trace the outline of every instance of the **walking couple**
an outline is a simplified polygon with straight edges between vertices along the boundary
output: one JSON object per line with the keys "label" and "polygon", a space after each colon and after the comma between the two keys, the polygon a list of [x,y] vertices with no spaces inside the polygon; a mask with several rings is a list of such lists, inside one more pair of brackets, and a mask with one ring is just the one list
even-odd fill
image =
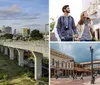
{"label": "walking couple", "polygon": [[75,25],[74,18],[73,17],[69,15],[70,11],[69,5],[66,5],[62,7],[62,12],[63,10],[64,15],[60,16],[57,23],[57,31],[59,36],[62,42],[63,41],[92,41],[95,35],[94,34],[93,28],[93,24],[91,20],[88,16],[87,11],[82,12],[80,18],[79,22],[78,23],[76,27]]}

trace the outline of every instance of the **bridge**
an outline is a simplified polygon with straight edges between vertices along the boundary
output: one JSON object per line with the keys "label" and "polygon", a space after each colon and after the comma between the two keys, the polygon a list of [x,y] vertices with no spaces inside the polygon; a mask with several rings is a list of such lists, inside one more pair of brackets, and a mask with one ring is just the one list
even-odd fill
{"label": "bridge", "polygon": [[[34,60],[35,66],[34,65],[35,71],[34,70],[35,74],[34,72],[35,75],[35,79],[37,80],[41,78],[42,76],[42,58],[44,57],[48,58],[49,54],[49,42],[47,41],[17,41],[9,40],[11,41],[4,40],[0,40],[0,51],[6,55],[10,57],[9,58],[11,59],[9,60],[14,60],[14,49],[16,49],[18,53],[18,64],[19,66],[23,66],[24,64],[24,50],[30,51],[33,55],[34,56]],[[8,54],[8,48],[9,50],[9,55]]]}

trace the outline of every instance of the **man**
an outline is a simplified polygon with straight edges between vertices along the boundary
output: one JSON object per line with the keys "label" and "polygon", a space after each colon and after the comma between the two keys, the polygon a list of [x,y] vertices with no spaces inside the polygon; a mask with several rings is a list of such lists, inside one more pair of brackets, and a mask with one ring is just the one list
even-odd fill
{"label": "man", "polygon": [[[57,24],[57,31],[59,36],[62,42],[63,41],[73,41],[73,37],[74,35],[74,39],[78,40],[78,33],[76,29],[76,28],[73,17],[71,16],[69,16],[70,10],[69,5],[64,5],[66,6],[63,6],[62,10],[64,14],[64,15],[59,17]],[[73,35],[73,33],[74,33],[74,34]]]}

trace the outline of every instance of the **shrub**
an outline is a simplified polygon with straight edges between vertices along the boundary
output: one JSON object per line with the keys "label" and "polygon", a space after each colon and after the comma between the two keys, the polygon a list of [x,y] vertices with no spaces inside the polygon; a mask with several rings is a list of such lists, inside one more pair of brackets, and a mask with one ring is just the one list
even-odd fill
{"label": "shrub", "polygon": [[3,79],[3,75],[4,74],[0,73],[0,80]]}
{"label": "shrub", "polygon": [[41,80],[45,82],[49,82],[49,81],[48,77],[42,77]]}
{"label": "shrub", "polygon": [[26,74],[27,77],[33,78],[34,76],[34,74],[30,71],[29,70]]}
{"label": "shrub", "polygon": [[6,81],[8,79],[8,75],[4,74],[6,75],[3,75],[3,79]]}
{"label": "shrub", "polygon": [[8,82],[10,81],[6,81],[2,84],[5,85],[12,85]]}

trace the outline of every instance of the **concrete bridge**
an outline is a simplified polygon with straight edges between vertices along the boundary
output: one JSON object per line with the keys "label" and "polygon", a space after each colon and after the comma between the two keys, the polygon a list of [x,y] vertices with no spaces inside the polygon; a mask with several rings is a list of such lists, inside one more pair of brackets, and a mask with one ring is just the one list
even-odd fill
{"label": "concrete bridge", "polygon": [[5,40],[7,41],[1,40],[0,41],[0,50],[3,54],[3,51],[5,55],[8,55],[8,48],[9,50],[9,56],[12,61],[14,58],[14,49],[16,49],[18,53],[18,65],[23,66],[24,64],[24,50],[30,51],[33,55],[34,56],[34,60],[35,66],[34,65],[35,71],[34,70],[35,74],[34,72],[35,76],[36,81],[37,80],[41,78],[42,74],[42,59],[43,57],[47,57],[48,59],[49,53],[49,42],[47,41],[9,41]]}

